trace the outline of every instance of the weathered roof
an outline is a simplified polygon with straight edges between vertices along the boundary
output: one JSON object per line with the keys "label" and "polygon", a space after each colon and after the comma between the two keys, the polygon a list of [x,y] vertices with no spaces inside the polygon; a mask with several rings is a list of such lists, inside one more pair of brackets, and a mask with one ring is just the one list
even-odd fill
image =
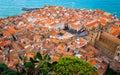
{"label": "weathered roof", "polygon": [[120,39],[119,39],[112,35],[105,32],[104,31],[101,35],[110,40],[119,45],[120,45]]}

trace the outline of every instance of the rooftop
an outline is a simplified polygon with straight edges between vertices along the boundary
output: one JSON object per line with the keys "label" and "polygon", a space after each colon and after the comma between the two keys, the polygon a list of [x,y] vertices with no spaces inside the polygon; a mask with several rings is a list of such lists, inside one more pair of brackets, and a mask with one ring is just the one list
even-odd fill
{"label": "rooftop", "polygon": [[[24,13],[19,16],[9,17],[4,19],[0,19],[0,27],[1,25],[2,29],[0,29],[0,54],[4,55],[0,56],[0,61],[1,59],[3,63],[9,64],[9,66],[15,66],[15,64],[10,63],[13,62],[17,63],[17,57],[25,57],[25,56],[29,58],[34,56],[33,55],[37,52],[40,52],[42,55],[49,54],[52,58],[51,62],[52,61],[57,61],[60,57],[65,56],[76,56],[84,60],[91,62],[92,65],[96,67],[100,69],[98,69],[101,73],[103,72],[106,67],[106,63],[100,62],[105,60],[101,59],[100,52],[88,43],[90,40],[89,34],[84,36],[83,37],[84,33],[82,35],[82,32],[86,31],[86,33],[90,31],[88,31],[84,30],[88,27],[99,27],[99,23],[103,25],[104,27],[109,21],[113,21],[117,22],[114,24],[118,25],[120,24],[115,18],[113,15],[108,13],[101,10],[96,10],[78,9],[66,8],[59,6],[44,6],[46,7],[29,12]],[[116,42],[116,43],[120,44],[120,41],[116,41],[116,39],[113,39],[114,37],[105,32],[103,32],[102,35],[111,40]],[[11,53],[12,53],[12,55],[10,55],[10,60],[8,55]],[[113,33],[117,31],[116,29],[116,31],[112,31]],[[78,33],[78,38],[76,33]],[[67,28],[68,28],[68,30],[64,29]],[[79,34],[79,33],[81,33],[80,37]],[[3,56],[4,56],[4,59],[3,60]],[[12,60],[15,59],[15,61]]]}

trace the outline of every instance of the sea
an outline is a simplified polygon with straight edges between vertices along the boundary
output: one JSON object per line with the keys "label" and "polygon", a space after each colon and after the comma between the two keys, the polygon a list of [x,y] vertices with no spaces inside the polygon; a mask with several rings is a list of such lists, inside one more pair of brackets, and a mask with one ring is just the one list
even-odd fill
{"label": "sea", "polygon": [[96,9],[100,9],[104,11],[109,12],[114,15],[118,17],[119,19],[120,17],[120,0],[0,0],[0,18],[5,18],[9,16],[12,16],[19,15],[24,12],[26,12],[21,10],[23,8],[41,8],[46,5],[50,5],[61,6],[65,7],[69,8],[67,7],[74,8],[80,8],[91,9],[95,10]]}

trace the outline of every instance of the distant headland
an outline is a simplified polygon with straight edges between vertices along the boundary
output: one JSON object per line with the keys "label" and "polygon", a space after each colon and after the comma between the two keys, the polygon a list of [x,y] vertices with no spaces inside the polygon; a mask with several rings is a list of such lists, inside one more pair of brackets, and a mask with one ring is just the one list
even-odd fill
{"label": "distant headland", "polygon": [[47,54],[51,57],[51,62],[57,61],[60,57],[65,56],[74,56],[84,60],[88,62],[97,70],[100,75],[104,74],[109,66],[115,70],[118,71],[120,67],[119,62],[120,64],[120,19],[108,12],[106,12],[102,10],[95,10],[79,9],[67,8],[60,6],[45,6],[42,8],[31,8],[33,9],[26,8],[22,9],[29,11],[21,14],[21,15],[4,18],[0,18],[0,62],[7,64],[10,67],[14,69],[16,64],[19,60],[19,63],[23,64],[24,57],[25,57],[29,58],[26,60],[30,61],[31,56],[32,58],[38,51],[43,57],[46,53]]}

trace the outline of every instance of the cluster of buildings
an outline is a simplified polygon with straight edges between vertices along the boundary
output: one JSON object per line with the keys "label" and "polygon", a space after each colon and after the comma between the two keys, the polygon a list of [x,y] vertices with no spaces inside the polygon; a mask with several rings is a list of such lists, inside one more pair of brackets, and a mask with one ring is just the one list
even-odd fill
{"label": "cluster of buildings", "polygon": [[51,59],[51,62],[56,61],[61,57],[64,56],[75,56],[91,63],[96,69],[100,75],[104,74],[108,66],[109,63],[111,67],[115,69],[115,70],[120,71],[120,40],[118,37],[120,34],[120,19],[117,18],[111,14],[107,12],[105,12],[101,10],[94,10],[78,9],[66,8],[59,6],[44,6],[44,7],[33,11],[24,13],[19,16],[15,16],[6,18],[4,19],[0,19],[0,62],[3,63],[8,64],[9,67],[15,68],[15,64],[19,62],[21,63],[23,62],[23,58],[25,57],[29,58],[34,56],[37,52],[40,52],[43,56],[46,54],[50,55]]}

